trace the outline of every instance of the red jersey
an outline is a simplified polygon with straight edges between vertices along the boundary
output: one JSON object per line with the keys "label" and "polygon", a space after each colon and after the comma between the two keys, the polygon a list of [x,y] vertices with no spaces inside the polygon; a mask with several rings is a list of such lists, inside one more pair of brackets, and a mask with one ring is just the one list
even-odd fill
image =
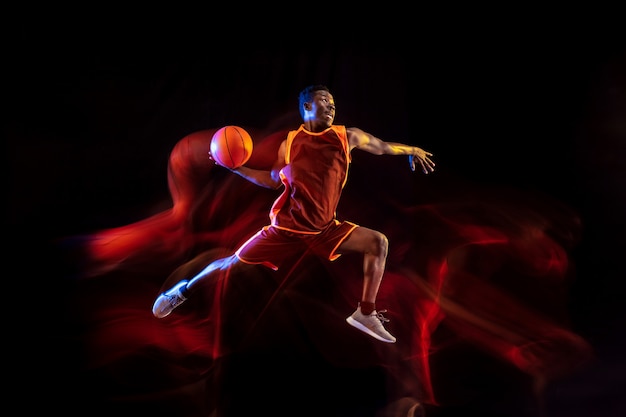
{"label": "red jersey", "polygon": [[334,125],[319,133],[307,131],[302,124],[298,129],[288,133],[286,145],[285,161],[287,165],[280,171],[280,178],[285,187],[283,192],[274,203],[270,212],[271,225],[277,228],[297,233],[316,234],[324,230],[332,223],[339,223],[336,219],[336,211],[343,188],[347,180],[348,169],[351,159],[346,127],[341,125]]}

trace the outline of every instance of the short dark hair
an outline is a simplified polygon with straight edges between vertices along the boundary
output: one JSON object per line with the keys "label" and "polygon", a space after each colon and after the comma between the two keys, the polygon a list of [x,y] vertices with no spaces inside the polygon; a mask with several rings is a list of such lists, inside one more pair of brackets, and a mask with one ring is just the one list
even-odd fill
{"label": "short dark hair", "polygon": [[313,84],[315,85],[310,85],[301,90],[299,94],[299,111],[302,118],[304,119],[304,109],[303,105],[307,102],[312,102],[314,96],[317,91],[322,91],[331,92],[327,86],[320,84]]}

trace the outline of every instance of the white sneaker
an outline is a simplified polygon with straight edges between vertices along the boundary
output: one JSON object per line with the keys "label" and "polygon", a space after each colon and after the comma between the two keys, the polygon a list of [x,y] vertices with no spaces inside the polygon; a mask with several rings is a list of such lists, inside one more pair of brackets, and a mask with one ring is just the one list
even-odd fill
{"label": "white sneaker", "polygon": [[186,286],[188,282],[187,280],[183,280],[166,292],[163,293],[155,300],[152,311],[154,316],[158,318],[162,318],[168,315],[178,306],[188,299],[181,294],[180,289]]}
{"label": "white sneaker", "polygon": [[390,321],[381,314],[387,311],[382,309],[380,312],[374,311],[369,315],[365,315],[361,313],[360,307],[358,307],[356,311],[350,316],[345,319],[350,325],[383,342],[392,343],[396,343],[396,338],[385,329],[382,323]]}

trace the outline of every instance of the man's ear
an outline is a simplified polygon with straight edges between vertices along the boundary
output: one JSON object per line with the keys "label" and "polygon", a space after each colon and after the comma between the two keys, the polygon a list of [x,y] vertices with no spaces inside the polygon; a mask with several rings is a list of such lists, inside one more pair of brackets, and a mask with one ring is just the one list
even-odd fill
{"label": "man's ear", "polygon": [[303,105],[303,106],[306,111],[310,111],[312,107],[311,104],[312,103],[305,102]]}

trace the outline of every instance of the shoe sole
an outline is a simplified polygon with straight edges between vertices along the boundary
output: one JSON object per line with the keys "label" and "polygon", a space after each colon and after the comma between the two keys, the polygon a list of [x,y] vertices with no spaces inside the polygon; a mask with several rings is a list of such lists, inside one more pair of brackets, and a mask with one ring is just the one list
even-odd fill
{"label": "shoe sole", "polygon": [[346,318],[347,323],[354,327],[371,336],[377,339],[378,340],[388,343],[395,343],[395,340],[392,340],[386,339],[374,332],[370,329],[359,322],[350,316]]}

